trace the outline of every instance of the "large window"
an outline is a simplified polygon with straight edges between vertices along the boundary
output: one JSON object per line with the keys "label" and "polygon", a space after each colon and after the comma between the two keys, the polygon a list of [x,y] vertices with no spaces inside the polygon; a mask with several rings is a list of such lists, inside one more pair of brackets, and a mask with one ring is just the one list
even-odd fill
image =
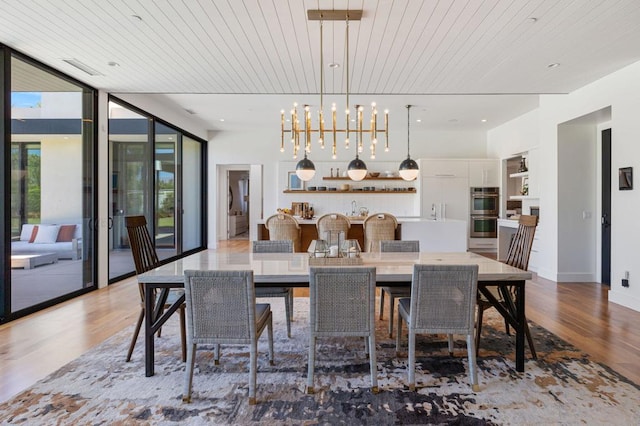
{"label": "large window", "polygon": [[95,91],[85,86],[13,52],[8,57],[10,69],[9,87],[10,93],[10,140],[3,140],[3,156],[9,156],[10,170],[5,171],[4,193],[8,193],[10,208],[5,211],[4,220],[9,222],[10,235],[2,235],[11,261],[3,267],[10,268],[9,280],[3,282],[3,322],[69,298],[95,288],[94,227],[96,199],[95,184]]}
{"label": "large window", "polygon": [[136,271],[135,270],[123,218],[132,215],[143,215],[147,218],[150,234],[154,236],[156,251],[161,260],[179,256],[187,252],[203,248],[204,219],[203,204],[204,172],[203,163],[205,142],[187,135],[183,132],[113,97],[109,103],[109,137],[111,185],[110,192],[111,217],[109,263],[109,281],[113,282]]}

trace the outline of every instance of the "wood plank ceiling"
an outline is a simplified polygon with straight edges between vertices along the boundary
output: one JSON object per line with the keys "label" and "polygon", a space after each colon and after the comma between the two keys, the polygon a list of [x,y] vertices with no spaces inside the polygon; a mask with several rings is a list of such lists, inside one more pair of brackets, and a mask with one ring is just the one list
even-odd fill
{"label": "wood plank ceiling", "polygon": [[[567,93],[640,59],[640,2],[636,0],[589,0],[569,1],[547,0],[385,0],[71,0],[44,1],[4,0],[0,5],[0,42],[27,54],[86,83],[109,92],[167,94],[187,109],[206,108],[203,95],[266,95],[273,106],[271,95],[311,95],[314,100],[320,89],[319,22],[307,20],[307,9],[362,9],[362,20],[349,22],[350,76],[346,75],[345,21],[325,21],[324,26],[325,94],[344,94],[348,77],[353,97],[387,96],[397,100],[397,106],[406,104],[408,98],[439,95],[504,95],[503,100],[515,99],[529,108],[536,103],[527,95]],[[99,73],[93,77],[64,61],[74,58]],[[329,69],[329,63],[340,65]],[[209,123],[213,129],[220,124]]]}

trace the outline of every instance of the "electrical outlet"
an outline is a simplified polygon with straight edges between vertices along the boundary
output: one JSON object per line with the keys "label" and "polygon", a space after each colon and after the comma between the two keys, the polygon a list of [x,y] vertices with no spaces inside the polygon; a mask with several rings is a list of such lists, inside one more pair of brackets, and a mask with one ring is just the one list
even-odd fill
{"label": "electrical outlet", "polygon": [[629,287],[629,272],[627,271],[625,271],[624,278],[622,280],[622,286],[625,287]]}

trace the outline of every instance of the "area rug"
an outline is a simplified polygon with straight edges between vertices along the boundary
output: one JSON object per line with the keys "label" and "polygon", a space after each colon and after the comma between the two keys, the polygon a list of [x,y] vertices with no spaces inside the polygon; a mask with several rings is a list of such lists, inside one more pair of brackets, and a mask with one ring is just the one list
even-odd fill
{"label": "area rug", "polygon": [[124,361],[132,329],[121,332],[0,406],[0,423],[30,425],[141,425],[268,424],[272,425],[359,424],[383,425],[400,424],[477,425],[490,424],[640,424],[640,387],[603,365],[590,361],[586,355],[542,328],[531,324],[539,360],[527,360],[524,373],[515,372],[514,337],[505,335],[503,323],[493,310],[487,312],[480,354],[478,359],[480,392],[473,392],[469,383],[464,338],[458,337],[453,358],[449,356],[444,335],[418,338],[417,379],[418,388],[414,393],[405,386],[407,378],[407,357],[396,357],[394,340],[387,337],[387,321],[377,321],[377,370],[380,392],[374,395],[370,390],[369,366],[362,339],[321,339],[317,354],[316,395],[305,394],[307,363],[308,298],[296,298],[291,340],[286,337],[282,299],[270,299],[274,311],[275,365],[269,366],[265,334],[259,345],[257,405],[248,406],[248,352],[246,347],[223,347],[221,365],[214,366],[211,352],[206,348],[198,351],[191,404],[182,403],[184,365],[181,360],[176,318],[172,318],[156,341],[155,377],[144,377],[143,343],[141,338],[130,363]]}

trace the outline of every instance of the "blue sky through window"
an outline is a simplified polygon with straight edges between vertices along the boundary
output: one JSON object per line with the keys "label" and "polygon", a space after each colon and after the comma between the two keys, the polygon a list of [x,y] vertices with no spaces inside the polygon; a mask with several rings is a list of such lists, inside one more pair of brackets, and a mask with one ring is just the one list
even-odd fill
{"label": "blue sky through window", "polygon": [[11,107],[30,108],[40,107],[42,97],[41,92],[11,92]]}

